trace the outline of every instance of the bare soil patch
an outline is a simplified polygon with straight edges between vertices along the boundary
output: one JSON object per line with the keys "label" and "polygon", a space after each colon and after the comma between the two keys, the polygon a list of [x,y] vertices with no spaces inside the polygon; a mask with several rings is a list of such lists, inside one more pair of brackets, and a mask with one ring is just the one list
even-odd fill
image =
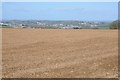
{"label": "bare soil patch", "polygon": [[27,78],[55,78],[92,78],[97,77],[95,78],[112,77],[117,77],[118,73],[118,31],[116,30],[84,30],[64,29],[21,29],[6,28],[2,29],[2,55],[3,69],[2,74],[3,72],[3,77],[22,78],[22,77]]}

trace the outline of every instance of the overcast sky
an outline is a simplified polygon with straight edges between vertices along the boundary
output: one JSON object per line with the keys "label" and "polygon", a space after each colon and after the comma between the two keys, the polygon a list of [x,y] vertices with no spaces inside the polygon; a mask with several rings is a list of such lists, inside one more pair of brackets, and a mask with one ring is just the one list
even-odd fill
{"label": "overcast sky", "polygon": [[36,20],[36,19],[39,20],[77,20],[94,21],[110,21],[117,20],[118,14],[118,3],[116,2],[4,2],[2,8],[2,14],[3,12],[2,19],[5,20]]}

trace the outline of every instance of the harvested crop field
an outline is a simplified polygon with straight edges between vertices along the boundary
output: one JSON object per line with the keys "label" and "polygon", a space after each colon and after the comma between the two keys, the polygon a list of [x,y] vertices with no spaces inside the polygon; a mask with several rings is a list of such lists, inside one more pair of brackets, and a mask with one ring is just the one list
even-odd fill
{"label": "harvested crop field", "polygon": [[2,58],[3,66],[2,64],[3,72],[2,70],[3,77],[14,78],[95,78],[93,77],[100,78],[112,77],[113,78],[118,76],[118,31],[116,30],[97,30],[71,29],[31,29],[5,28],[3,29],[2,30]]}

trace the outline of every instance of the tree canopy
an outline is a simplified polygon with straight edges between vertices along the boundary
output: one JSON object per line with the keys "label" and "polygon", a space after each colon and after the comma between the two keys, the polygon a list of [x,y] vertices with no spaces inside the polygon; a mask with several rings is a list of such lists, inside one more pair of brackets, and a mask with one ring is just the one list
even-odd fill
{"label": "tree canopy", "polygon": [[118,29],[120,25],[120,22],[118,21],[113,21],[110,25],[110,29]]}

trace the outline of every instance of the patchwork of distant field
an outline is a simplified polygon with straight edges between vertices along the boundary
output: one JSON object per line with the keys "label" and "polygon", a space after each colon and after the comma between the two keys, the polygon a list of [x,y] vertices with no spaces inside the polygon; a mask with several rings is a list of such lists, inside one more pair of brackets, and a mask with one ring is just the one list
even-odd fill
{"label": "patchwork of distant field", "polygon": [[83,29],[33,29],[29,28],[25,29],[21,28],[3,28],[2,31],[2,48],[3,46],[2,51],[3,71],[2,72],[4,77],[11,78],[9,77],[20,78],[95,78],[93,77],[100,78],[106,78],[111,77],[109,78],[114,78],[118,76],[118,34],[117,36],[118,32],[117,30],[97,30],[87,29],[89,30]]}

